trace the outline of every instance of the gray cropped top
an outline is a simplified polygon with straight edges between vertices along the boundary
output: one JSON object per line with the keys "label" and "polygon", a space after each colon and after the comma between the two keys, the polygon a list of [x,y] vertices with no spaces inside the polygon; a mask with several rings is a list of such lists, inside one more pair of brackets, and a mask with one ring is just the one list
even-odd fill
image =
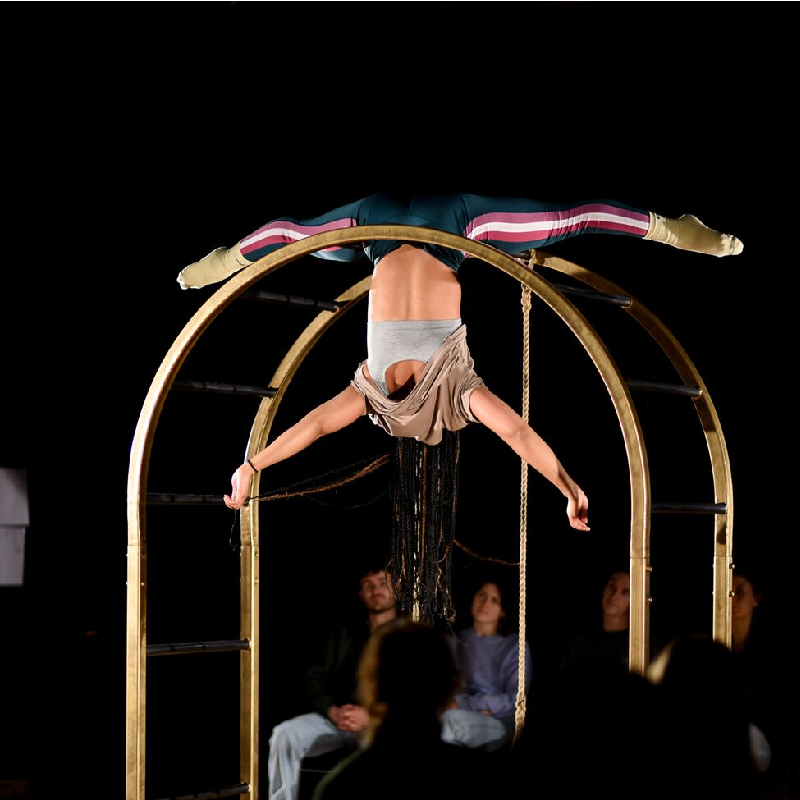
{"label": "gray cropped top", "polygon": [[475,372],[473,361],[466,342],[466,326],[462,325],[447,338],[425,364],[418,381],[410,392],[399,400],[390,399],[378,387],[374,380],[365,374],[366,361],[362,362],[356,370],[350,386],[364,398],[366,411],[373,423],[395,438],[412,437],[427,445],[440,444],[444,429],[455,433],[470,423],[479,421],[472,413],[470,404],[473,391],[485,384]]}
{"label": "gray cropped top", "polygon": [[427,363],[431,357],[447,338],[461,326],[461,318],[441,320],[408,320],[368,322],[367,327],[368,369],[373,381],[387,397],[388,391],[385,381],[386,370],[392,365],[400,361],[412,359]]}

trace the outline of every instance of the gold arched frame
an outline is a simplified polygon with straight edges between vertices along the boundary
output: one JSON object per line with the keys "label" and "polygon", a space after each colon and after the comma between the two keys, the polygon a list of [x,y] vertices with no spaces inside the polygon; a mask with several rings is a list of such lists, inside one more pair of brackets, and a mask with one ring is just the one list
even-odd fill
{"label": "gold arched frame", "polygon": [[[582,282],[603,294],[627,297],[629,301],[623,308],[651,337],[669,359],[685,386],[698,387],[699,393],[692,398],[705,438],[711,465],[715,504],[725,505],[725,511],[714,514],[712,637],[731,647],[731,624],[733,517],[734,504],[730,464],[725,439],[717,412],[707,388],[698,370],[676,338],[658,318],[646,306],[617,284],[578,265],[563,259],[535,251],[531,255],[531,262],[562,273]],[[631,575],[631,599],[638,605],[640,596],[633,584],[634,580],[643,581],[641,567],[649,573],[649,566],[645,566],[644,551],[640,551],[634,539],[632,526]],[[631,614],[631,639],[635,638],[635,614]],[[636,563],[636,553],[642,560],[641,566]],[[642,600],[647,603],[647,591]],[[649,556],[649,544],[646,551]]]}
{"label": "gold arched frame", "polygon": [[[143,404],[132,443],[127,490],[128,546],[126,695],[126,800],[144,800],[146,649],[146,490],[148,464],[158,420],[167,396],[184,361],[205,330],[229,303],[266,275],[291,262],[322,249],[373,240],[398,240],[436,245],[465,252],[497,268],[526,285],[560,317],[582,344],[601,376],[619,420],[629,466],[631,522],[631,607],[630,668],[641,672],[645,669],[649,642],[649,550],[651,500],[647,456],[640,425],[628,387],[602,341],[584,316],[558,291],[545,280],[503,252],[452,233],[414,226],[376,225],[329,231],[292,243],[258,260],[229,279],[202,305],[179,334],[160,365]],[[259,660],[258,621],[259,540],[256,504],[248,505],[241,516],[241,636],[251,644],[240,656],[240,777],[254,800],[258,797],[258,670]],[[274,396],[262,400],[253,423],[244,458],[264,448],[279,404],[298,367],[333,322],[368,292],[371,278],[366,278],[336,299],[342,304],[338,311],[321,311],[292,345],[269,383],[278,390]],[[709,443],[714,469],[715,494],[730,499],[730,479],[722,434]],[[715,581],[715,636],[719,618],[729,639],[729,591],[719,600]],[[638,320],[650,323],[660,344],[672,342],[673,355],[686,355],[651,314]],[[553,260],[548,264],[590,283],[601,278],[568,262]],[[717,532],[717,542],[725,542],[728,561],[730,556],[729,525],[725,521]],[[702,421],[719,423],[709,399],[700,412]],[[254,493],[258,494],[259,476],[254,477]]]}

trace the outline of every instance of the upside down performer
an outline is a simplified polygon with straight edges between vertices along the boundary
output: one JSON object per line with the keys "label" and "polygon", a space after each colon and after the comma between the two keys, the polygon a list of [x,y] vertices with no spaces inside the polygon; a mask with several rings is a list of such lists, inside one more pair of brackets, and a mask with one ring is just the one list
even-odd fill
{"label": "upside down performer", "polygon": [[[239,509],[248,500],[252,474],[298,453],[320,437],[342,429],[364,415],[397,439],[394,486],[395,509],[392,567],[402,614],[415,605],[423,618],[451,613],[448,578],[457,492],[458,432],[470,422],[483,423],[566,496],[569,525],[588,532],[588,499],[547,444],[508,404],[491,392],[475,371],[461,318],[461,288],[457,274],[466,254],[436,245],[370,240],[360,249],[333,247],[314,253],[317,257],[344,262],[366,257],[373,263],[367,326],[368,358],[358,367],[349,386],[316,408],[233,472],[231,494],[223,498],[228,508]],[[434,228],[483,242],[513,256],[580,235],[595,233],[632,236],[718,257],[739,254],[744,247],[738,238],[712,230],[689,214],[674,220],[609,199],[570,203],[548,203],[522,198],[502,199],[466,194],[415,197],[410,201],[379,193],[308,220],[284,218],[269,222],[230,248],[218,248],[183,270],[177,278],[182,288],[197,288],[223,280],[286,244],[329,230],[368,225],[393,224]],[[419,519],[419,508],[424,508],[426,519]]]}

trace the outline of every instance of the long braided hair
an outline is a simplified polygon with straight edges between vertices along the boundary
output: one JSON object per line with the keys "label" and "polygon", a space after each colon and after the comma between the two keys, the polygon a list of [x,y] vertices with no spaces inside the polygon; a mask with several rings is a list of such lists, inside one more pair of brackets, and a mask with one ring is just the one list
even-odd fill
{"label": "long braided hair", "polygon": [[[453,623],[456,614],[451,592],[452,555],[456,545],[475,557],[481,557],[463,547],[455,538],[459,478],[460,444],[459,433],[445,430],[439,445],[426,445],[411,437],[395,438],[392,451],[388,454],[326,473],[290,486],[262,493],[250,500],[269,501],[300,497],[322,503],[318,496],[342,487],[375,472],[382,466],[390,466],[388,488],[391,505],[391,534],[387,570],[391,574],[400,615],[431,623],[441,619]],[[361,502],[352,508],[369,504]]]}
{"label": "long braided hair", "polygon": [[408,437],[398,438],[393,452],[390,485],[390,495],[392,499],[392,535],[389,567],[397,597],[399,614],[430,622],[440,617],[451,623],[456,617],[451,594],[451,575],[458,495],[460,447],[459,433],[444,430],[442,441],[436,446],[427,445]]}

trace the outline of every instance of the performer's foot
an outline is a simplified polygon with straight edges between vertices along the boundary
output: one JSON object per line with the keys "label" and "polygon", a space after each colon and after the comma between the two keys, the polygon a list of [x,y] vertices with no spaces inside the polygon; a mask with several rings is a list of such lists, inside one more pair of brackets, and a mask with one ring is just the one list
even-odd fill
{"label": "performer's foot", "polygon": [[721,257],[740,254],[743,250],[743,243],[737,237],[716,231],[706,226],[693,215],[686,214],[676,219],[662,217],[650,211],[650,227],[644,238],[665,243],[677,248]]}
{"label": "performer's foot", "polygon": [[187,266],[179,273],[177,280],[182,289],[199,288],[224,280],[251,263],[240,253],[238,244],[231,248],[220,247],[214,250],[202,259]]}

